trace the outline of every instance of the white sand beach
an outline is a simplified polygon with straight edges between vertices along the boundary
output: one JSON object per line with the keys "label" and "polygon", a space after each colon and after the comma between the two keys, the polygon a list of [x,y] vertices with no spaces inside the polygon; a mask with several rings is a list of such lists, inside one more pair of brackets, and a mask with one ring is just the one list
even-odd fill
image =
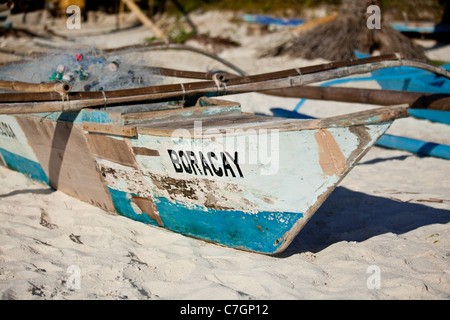
{"label": "white sand beach", "polygon": [[[0,298],[4,300],[47,299],[177,299],[296,300],[300,299],[427,300],[446,300],[450,298],[450,161],[431,157],[423,157],[408,152],[374,147],[349,174],[320,208],[286,251],[275,257],[235,250],[188,237],[111,214],[33,181],[16,172],[0,166]],[[230,38],[241,43],[240,47],[223,49],[217,54],[251,74],[299,67],[325,62],[320,59],[312,61],[285,57],[257,58],[262,48],[283,35],[283,30],[264,34],[248,34],[248,24],[237,19],[232,13],[207,12],[193,14],[191,18],[202,33]],[[197,71],[225,69],[220,63],[192,52],[174,51],[154,51],[145,53],[147,59],[155,66]],[[450,145],[450,126],[412,118],[395,121],[388,133]],[[141,26],[104,35],[78,35],[76,43],[105,48],[117,47],[141,42],[151,35],[146,27]],[[241,103],[244,111],[270,114],[270,108],[278,107],[293,110],[299,100],[252,93],[223,97]],[[317,117],[346,113],[369,108],[374,106],[308,100],[301,108],[301,112]],[[25,39],[0,38],[0,48],[20,50],[67,50],[71,43],[63,39],[29,41]],[[426,52],[435,59],[450,61],[450,46],[431,48]],[[2,52],[0,57],[3,61],[16,59],[18,55]],[[379,88],[375,82],[360,82],[358,86]],[[52,44],[52,49],[46,49],[45,43]]]}

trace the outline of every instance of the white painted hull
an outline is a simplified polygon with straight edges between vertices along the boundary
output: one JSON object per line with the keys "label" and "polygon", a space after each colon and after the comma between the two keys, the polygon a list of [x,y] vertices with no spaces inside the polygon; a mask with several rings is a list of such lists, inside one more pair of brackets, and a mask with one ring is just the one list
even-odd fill
{"label": "white painted hull", "polygon": [[[40,115],[3,116],[8,123],[13,123],[15,135],[23,135],[22,143],[16,143],[8,137],[0,137],[1,150],[24,155],[40,165],[46,173],[50,185],[87,202],[145,223],[234,248],[269,254],[279,253],[285,249],[326,198],[357,162],[384,133],[394,119],[405,115],[405,107],[395,107],[321,120],[289,120],[240,114],[240,108],[232,105],[216,107],[184,109],[176,111],[119,116],[103,111],[83,111],[67,125],[68,121],[44,118]],[[58,131],[65,134],[67,140],[61,145],[56,143]],[[70,176],[75,170],[83,177],[77,180]],[[63,155],[60,163],[51,158]],[[104,112],[100,118],[93,114]],[[87,185],[91,186],[87,192],[83,192]],[[54,163],[59,169],[55,174]],[[75,154],[83,154],[82,160]]]}

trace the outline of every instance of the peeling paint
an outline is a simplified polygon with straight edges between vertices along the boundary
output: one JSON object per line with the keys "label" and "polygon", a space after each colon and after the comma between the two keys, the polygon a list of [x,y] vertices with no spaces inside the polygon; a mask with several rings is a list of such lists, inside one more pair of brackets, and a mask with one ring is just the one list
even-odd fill
{"label": "peeling paint", "polygon": [[334,175],[339,175],[344,172],[347,168],[346,159],[343,154],[339,146],[330,131],[326,129],[318,129],[314,135],[318,145],[319,153],[319,162],[324,174],[329,176]]}
{"label": "peeling paint", "polygon": [[159,226],[164,226],[164,225],[160,217],[156,207],[151,199],[136,196],[132,196],[131,201],[132,202],[137,205],[137,206],[142,212],[143,213],[148,214],[151,219],[156,221]]}
{"label": "peeling paint", "polygon": [[131,167],[124,166],[111,161],[105,159],[95,158],[98,169],[104,179],[105,184],[110,188],[133,194],[139,195],[143,197],[147,197],[151,198],[152,196],[148,186],[143,178],[139,170],[135,169]]}
{"label": "peeling paint", "polygon": [[202,206],[213,209],[220,210],[240,209],[250,212],[258,212],[257,205],[244,198],[245,193],[243,188],[239,184],[196,178],[186,179],[164,175],[148,174],[152,181],[155,187],[155,194],[166,198],[173,202],[178,202],[183,203],[187,206]]}
{"label": "peeling paint", "polygon": [[[264,134],[257,132],[257,125],[247,131],[240,130],[239,138],[225,135],[226,128],[235,128],[231,117],[226,117],[222,131],[217,130],[218,135],[211,133],[206,137],[194,135],[181,141],[173,139],[167,134],[157,134],[150,131],[142,131],[131,139],[100,133],[93,135],[84,132],[91,144],[89,150],[95,161],[95,168],[101,176],[102,187],[108,191],[115,209],[120,214],[140,222],[161,227],[189,236],[236,248],[265,253],[275,253],[285,248],[293,239],[339,182],[359,159],[389,127],[389,123],[366,124],[348,128],[340,126],[320,129],[311,128],[282,130],[276,136],[266,130]],[[151,119],[151,113],[145,113],[146,118],[139,119],[139,114],[121,116],[117,113],[85,110],[78,113],[40,115],[48,120],[60,120],[77,123],[84,122],[123,124],[127,121],[154,122],[159,120]],[[168,115],[173,128],[179,120],[187,128],[191,129],[187,120],[210,120],[209,128],[216,128],[221,123],[215,113],[233,113],[240,110],[236,105],[194,111],[186,110]],[[209,152],[221,154],[223,174],[205,174],[212,163],[218,170],[219,162],[208,163],[190,162],[192,172],[180,167],[183,154],[178,150],[195,151],[198,159]],[[4,150],[18,156],[32,149],[26,150],[26,144],[16,144],[15,138],[20,139],[20,134],[8,132],[10,127],[0,138],[0,152],[6,161],[21,164],[20,159],[9,156]],[[261,174],[261,168],[269,164],[259,157],[249,161],[260,150],[269,142],[276,144],[277,165],[271,175]],[[177,150],[180,159],[173,158],[168,150]],[[73,180],[75,176],[68,172],[64,179]],[[26,167],[33,168],[33,163],[25,163]],[[228,154],[233,157],[223,157]]]}
{"label": "peeling paint", "polygon": [[297,220],[303,217],[303,213],[281,212],[267,212],[263,211],[249,215],[248,213],[237,210],[220,210],[212,209],[204,210],[201,206],[188,207],[177,202],[173,203],[164,198],[156,198],[155,203],[165,226],[172,230],[183,234],[235,248],[258,252],[271,253],[275,252],[282,242],[276,240],[288,230],[290,230]]}

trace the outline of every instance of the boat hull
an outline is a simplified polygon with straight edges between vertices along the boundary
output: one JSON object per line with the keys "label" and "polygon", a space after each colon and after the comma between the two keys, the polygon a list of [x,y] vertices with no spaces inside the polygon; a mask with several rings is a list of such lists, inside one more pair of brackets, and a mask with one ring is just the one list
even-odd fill
{"label": "boat hull", "polygon": [[[41,181],[70,195],[104,209],[150,225],[168,229],[177,233],[234,248],[266,254],[277,254],[285,249],[328,196],[361,158],[387,130],[394,119],[406,113],[406,109],[391,110],[385,108],[383,112],[363,113],[333,119],[304,121],[257,117],[241,114],[239,106],[229,105],[202,107],[165,112],[134,115],[118,115],[112,112],[96,110],[83,110],[72,117],[62,114],[52,116],[32,115],[1,116],[0,120],[13,126],[15,139],[4,135],[0,136],[0,151],[7,166],[26,174],[30,169],[12,165],[11,160],[5,161],[7,153],[26,156],[32,163],[40,167]],[[35,180],[37,175],[27,174]]]}

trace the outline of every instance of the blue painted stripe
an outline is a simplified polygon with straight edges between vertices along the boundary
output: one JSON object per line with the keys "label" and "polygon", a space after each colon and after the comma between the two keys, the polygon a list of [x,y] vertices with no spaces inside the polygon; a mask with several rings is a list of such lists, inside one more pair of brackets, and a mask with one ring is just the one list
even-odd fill
{"label": "blue painted stripe", "polygon": [[123,123],[121,119],[117,120],[113,120],[108,112],[103,110],[83,110],[79,111],[62,112],[44,113],[38,113],[33,115],[44,118],[47,120],[68,122],[76,124],[82,124],[85,122],[89,122],[109,124],[115,123],[120,125]]}
{"label": "blue painted stripe", "polygon": [[[279,212],[264,212],[251,213],[235,210],[218,210],[195,205],[189,206],[176,202],[172,202],[162,196],[153,199],[165,228],[178,233],[231,247],[265,253],[273,253],[282,243],[282,236],[291,229],[297,220],[303,217],[303,213]],[[157,223],[146,214],[137,214],[131,205],[132,194],[108,188],[115,206],[118,213],[137,221],[157,226]]]}
{"label": "blue painted stripe", "polygon": [[282,243],[281,239],[284,234],[289,231],[297,220],[303,217],[303,213],[281,212],[273,212],[263,211],[255,213],[251,213],[235,210],[219,210],[197,206],[189,207],[179,203],[173,203],[165,198],[156,198],[154,202],[157,205],[159,214],[164,224],[164,226],[174,231],[187,235],[222,244],[231,247],[267,253],[273,253]]}
{"label": "blue painted stripe", "polygon": [[4,160],[7,167],[13,170],[20,172],[25,175],[37,181],[50,185],[48,177],[39,163],[18,155],[10,152],[0,147],[0,152],[2,155]]}

